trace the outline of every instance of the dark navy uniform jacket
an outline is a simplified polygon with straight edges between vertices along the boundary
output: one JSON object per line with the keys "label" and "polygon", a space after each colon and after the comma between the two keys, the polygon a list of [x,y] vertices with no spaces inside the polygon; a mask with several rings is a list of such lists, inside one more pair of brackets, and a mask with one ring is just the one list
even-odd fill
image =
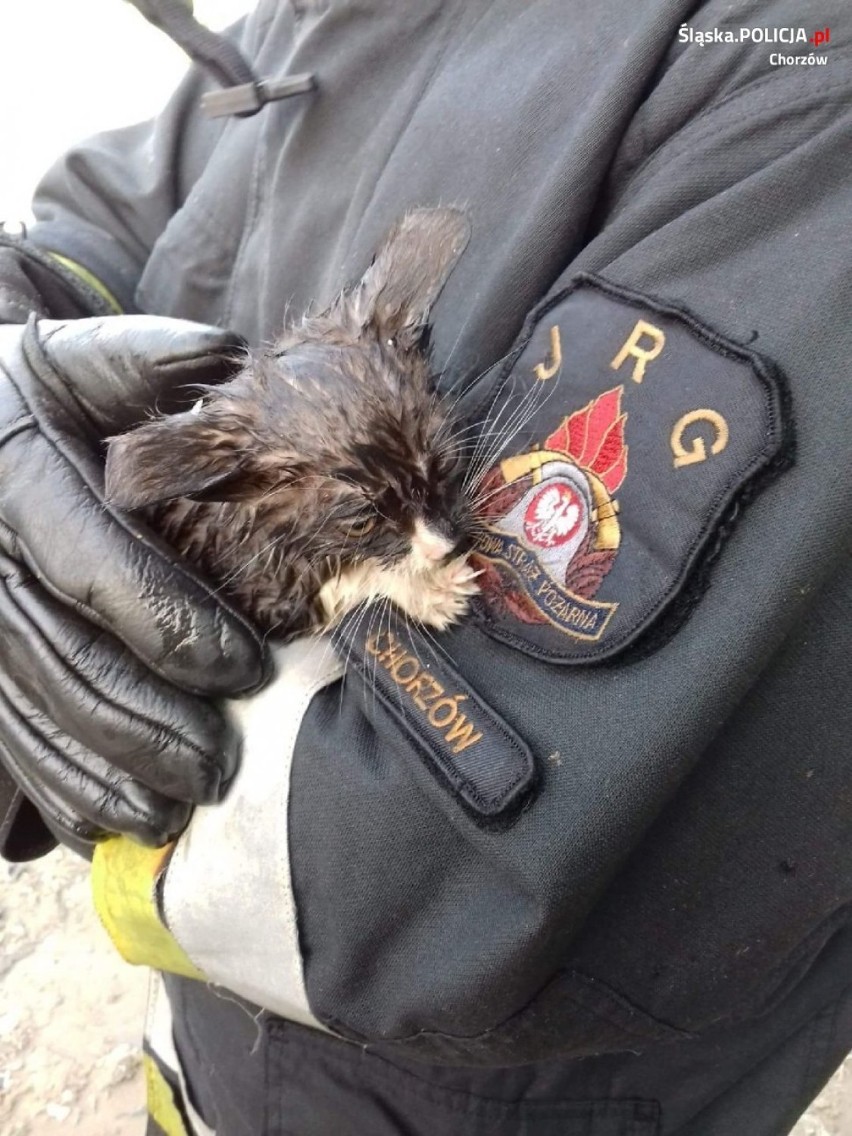
{"label": "dark navy uniform jacket", "polygon": [[[286,860],[300,976],[313,1030],[284,1020],[275,965],[230,989],[267,1008],[254,1023],[238,1004],[188,980],[170,979],[175,1038],[196,1110],[218,1134],[430,1134],[781,1134],[852,1043],[850,893],[852,878],[849,663],[852,368],[852,29],[844,1],[598,0],[264,0],[234,33],[262,76],[313,71],[318,90],[267,106],[253,118],[206,120],[196,105],[207,82],[193,71],[157,121],[96,138],[63,157],[38,189],[34,240],[95,272],[126,308],[229,325],[254,345],[361,275],[385,232],[410,208],[442,204],[465,209],[473,235],[432,312],[434,370],[472,419],[507,429],[480,452],[490,485],[501,490],[477,549],[485,581],[475,611],[430,653],[404,628],[351,637],[352,667],[279,712],[292,737],[283,836],[269,856]],[[261,856],[238,932],[248,951],[273,911]],[[740,27],[757,30],[745,42],[699,41]]]}

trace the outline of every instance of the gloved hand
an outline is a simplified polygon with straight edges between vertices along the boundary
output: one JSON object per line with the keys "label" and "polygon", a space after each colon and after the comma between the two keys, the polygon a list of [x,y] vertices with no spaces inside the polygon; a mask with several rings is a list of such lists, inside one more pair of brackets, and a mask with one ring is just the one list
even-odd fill
{"label": "gloved hand", "polygon": [[24,323],[31,313],[44,317],[67,319],[114,314],[118,307],[106,290],[94,288],[94,277],[85,278],[23,236],[7,233],[0,223],[0,323]]}
{"label": "gloved hand", "polygon": [[221,796],[236,768],[237,742],[208,696],[232,695],[256,688],[265,679],[265,654],[256,631],[139,524],[103,504],[103,439],[143,419],[153,409],[185,409],[194,397],[189,384],[216,382],[227,376],[234,339],[211,327],[147,316],[112,317],[0,327],[0,759],[53,831],[76,847],[114,831],[157,846],[182,829],[193,804],[214,802]]}

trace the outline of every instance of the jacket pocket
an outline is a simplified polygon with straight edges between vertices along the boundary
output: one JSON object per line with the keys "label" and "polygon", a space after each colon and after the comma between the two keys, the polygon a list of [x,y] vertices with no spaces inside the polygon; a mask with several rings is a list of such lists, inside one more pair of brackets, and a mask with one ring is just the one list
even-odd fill
{"label": "jacket pocket", "polygon": [[[657,1136],[660,1112],[657,1102],[639,1099],[547,1100],[507,1100],[435,1084],[436,1069],[408,1071],[360,1047],[316,1036],[281,1021],[270,1022],[267,1050],[267,1114],[264,1129],[266,1136],[525,1136]],[[492,1087],[499,1072],[492,1071],[487,1080]]]}

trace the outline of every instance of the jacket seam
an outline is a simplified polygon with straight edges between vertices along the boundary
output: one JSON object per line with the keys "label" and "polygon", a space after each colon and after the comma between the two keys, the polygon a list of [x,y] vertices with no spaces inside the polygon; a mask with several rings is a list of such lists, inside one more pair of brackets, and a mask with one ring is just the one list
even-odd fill
{"label": "jacket seam", "polygon": [[[722,124],[716,124],[716,114],[732,103],[740,101],[752,93],[750,86],[709,109],[691,121],[672,139],[665,141],[642,160],[629,174],[631,185],[659,161],[669,162],[694,149],[717,132],[720,126],[729,127],[739,125],[750,120],[758,121],[768,111],[773,112],[777,111],[777,103],[750,108],[730,118],[726,118]],[[834,98],[849,92],[849,83],[839,80],[817,89],[811,89],[785,106],[785,116],[804,109],[818,97],[826,101],[829,94]],[[772,81],[781,82],[783,77],[771,76]]]}

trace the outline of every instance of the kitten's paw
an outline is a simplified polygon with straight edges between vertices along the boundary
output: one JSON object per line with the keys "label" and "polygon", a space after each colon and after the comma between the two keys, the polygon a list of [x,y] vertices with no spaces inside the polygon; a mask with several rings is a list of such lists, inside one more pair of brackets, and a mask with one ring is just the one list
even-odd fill
{"label": "kitten's paw", "polygon": [[461,619],[467,612],[471,595],[478,594],[479,588],[475,581],[481,573],[473,568],[463,556],[433,570],[424,576],[418,606],[420,610],[416,618],[439,630],[443,630]]}

